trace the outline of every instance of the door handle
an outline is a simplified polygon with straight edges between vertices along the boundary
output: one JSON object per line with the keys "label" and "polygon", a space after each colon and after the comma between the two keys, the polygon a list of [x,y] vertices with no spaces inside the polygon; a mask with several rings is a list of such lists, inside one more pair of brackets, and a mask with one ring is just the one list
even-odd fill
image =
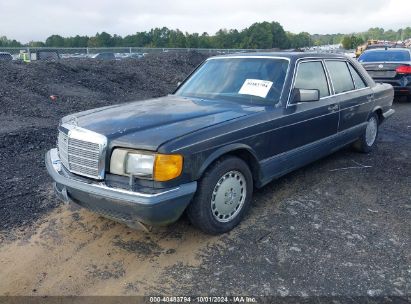
{"label": "door handle", "polygon": [[334,104],[336,105],[329,106],[328,109],[330,111],[337,111],[339,108],[338,104]]}
{"label": "door handle", "polygon": [[367,100],[370,101],[374,98],[373,94],[367,96]]}

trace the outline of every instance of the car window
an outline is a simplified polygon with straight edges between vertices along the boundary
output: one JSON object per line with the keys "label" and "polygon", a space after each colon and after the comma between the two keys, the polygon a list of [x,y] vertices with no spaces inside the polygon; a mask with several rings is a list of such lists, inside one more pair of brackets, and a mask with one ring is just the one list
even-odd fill
{"label": "car window", "polygon": [[366,84],[362,78],[359,74],[351,64],[349,64],[349,68],[355,84],[356,89],[364,88],[368,86]]}
{"label": "car window", "polygon": [[329,90],[322,62],[318,61],[313,61],[309,62],[303,62],[298,65],[297,74],[295,80],[294,88],[303,89],[318,89],[320,93],[320,97],[329,96]]}
{"label": "car window", "polygon": [[410,52],[406,50],[395,50],[391,49],[389,50],[380,50],[366,51],[358,58],[359,62],[388,62],[392,61],[396,62],[401,61],[409,61],[411,60],[410,56]]}
{"label": "car window", "polygon": [[349,91],[354,90],[354,84],[349,70],[345,61],[326,60],[326,64],[334,89],[335,94],[341,93]]}

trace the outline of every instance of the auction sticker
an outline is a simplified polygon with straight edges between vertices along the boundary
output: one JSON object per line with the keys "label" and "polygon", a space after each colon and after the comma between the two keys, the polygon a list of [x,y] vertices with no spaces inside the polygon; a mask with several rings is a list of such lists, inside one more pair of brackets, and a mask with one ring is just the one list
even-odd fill
{"label": "auction sticker", "polygon": [[264,80],[252,79],[246,79],[239,92],[239,94],[243,94],[257,96],[264,98],[266,97],[273,83],[274,82]]}

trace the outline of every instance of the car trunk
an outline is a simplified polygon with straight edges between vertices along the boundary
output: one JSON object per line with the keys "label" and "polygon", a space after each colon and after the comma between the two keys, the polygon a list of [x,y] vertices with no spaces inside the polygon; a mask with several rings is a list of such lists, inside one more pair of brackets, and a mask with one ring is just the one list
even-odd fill
{"label": "car trunk", "polygon": [[372,78],[395,78],[397,75],[396,68],[400,66],[409,65],[411,65],[409,63],[397,62],[373,62],[371,63],[363,63],[363,66],[367,71]]}

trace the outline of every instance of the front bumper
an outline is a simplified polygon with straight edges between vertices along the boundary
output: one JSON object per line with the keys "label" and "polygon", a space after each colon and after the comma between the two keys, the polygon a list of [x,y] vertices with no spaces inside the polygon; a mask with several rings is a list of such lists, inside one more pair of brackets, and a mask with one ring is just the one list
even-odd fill
{"label": "front bumper", "polygon": [[46,153],[45,160],[46,167],[49,174],[54,179],[54,188],[58,197],[65,202],[74,203],[104,216],[123,223],[131,227],[136,228],[142,223],[148,225],[165,225],[176,221],[181,215],[193,197],[197,186],[196,182],[187,183],[174,188],[166,189],[158,193],[140,193],[117,188],[108,187],[104,182],[98,182],[82,178],[68,172],[63,168],[56,149],[51,149]]}

